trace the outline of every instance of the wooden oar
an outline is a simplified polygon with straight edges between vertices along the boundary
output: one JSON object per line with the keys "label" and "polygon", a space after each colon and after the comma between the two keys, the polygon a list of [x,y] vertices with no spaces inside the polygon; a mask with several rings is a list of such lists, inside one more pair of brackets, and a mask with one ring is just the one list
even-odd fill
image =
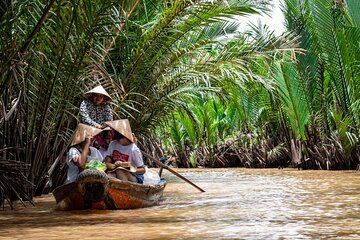
{"label": "wooden oar", "polygon": [[154,161],[163,168],[168,170],[169,171],[173,174],[182,179],[190,184],[195,187],[202,192],[206,192],[203,189],[196,185],[192,182],[178,173],[171,169],[171,168],[164,164],[159,160],[155,158],[143,151],[142,150],[142,154],[146,157]]}

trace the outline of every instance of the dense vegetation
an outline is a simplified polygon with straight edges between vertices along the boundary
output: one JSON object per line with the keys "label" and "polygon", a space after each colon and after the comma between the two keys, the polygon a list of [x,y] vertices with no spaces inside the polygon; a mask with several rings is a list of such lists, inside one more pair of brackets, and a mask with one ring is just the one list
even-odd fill
{"label": "dense vegetation", "polygon": [[202,1],[112,0],[33,0],[11,1],[0,0],[0,104],[2,110],[0,114],[0,200],[11,203],[12,199],[31,200],[33,195],[39,195],[63,182],[66,169],[63,159],[73,131],[77,123],[78,107],[85,91],[100,83],[112,94],[115,118],[129,118],[133,129],[139,140],[140,147],[159,157],[164,154],[174,157],[173,163],[180,167],[213,166],[277,167],[290,165],[307,169],[355,169],[359,163],[360,86],[359,65],[360,3],[356,0],[285,0],[283,6],[288,32],[277,37],[264,26],[254,26],[246,32],[237,32],[244,16],[265,12],[269,1],[255,0]]}
{"label": "dense vegetation", "polygon": [[[214,75],[219,81],[211,85],[219,87],[222,94],[210,94],[202,92],[188,100],[184,100],[185,107],[169,117],[164,129],[170,137],[166,143],[171,153],[176,153],[178,166],[208,165],[213,166],[280,167],[290,165],[305,169],[357,169],[360,160],[359,143],[359,103],[359,42],[359,13],[360,1],[304,0],[284,0],[283,9],[286,20],[287,29],[297,37],[298,46],[290,45],[294,51],[286,51],[286,55],[280,55],[276,50],[287,48],[279,44],[284,36],[274,39],[270,33],[254,29],[250,34],[251,38],[243,42],[232,40],[224,46],[237,46],[241,53],[257,53],[264,50],[262,57],[251,55],[246,59],[237,57],[236,61],[240,60],[247,65],[241,68],[231,62],[226,69],[222,66],[222,73]],[[270,46],[273,51],[263,49]],[[161,130],[159,136],[164,136]]]}

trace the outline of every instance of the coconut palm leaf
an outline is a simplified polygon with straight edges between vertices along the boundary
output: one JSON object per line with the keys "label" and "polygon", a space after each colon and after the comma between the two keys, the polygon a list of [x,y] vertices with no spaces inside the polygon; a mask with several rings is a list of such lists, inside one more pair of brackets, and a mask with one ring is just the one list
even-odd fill
{"label": "coconut palm leaf", "polygon": [[174,143],[175,147],[177,151],[180,151],[184,149],[184,133],[181,122],[179,122],[176,118],[176,116],[175,115],[172,119],[170,130],[171,137]]}
{"label": "coconut palm leaf", "polygon": [[275,161],[282,158],[281,157],[285,154],[288,154],[288,150],[285,145],[286,144],[281,143],[273,148],[269,151],[268,150],[267,156],[268,154],[268,160],[271,161]]}
{"label": "coconut palm leaf", "polygon": [[346,10],[348,11],[349,15],[352,20],[353,24],[358,27],[360,27],[360,16],[358,11],[356,10],[360,9],[360,2],[356,0],[345,0],[346,6]]}
{"label": "coconut palm leaf", "polygon": [[344,159],[349,159],[350,156],[355,147],[356,147],[359,140],[358,136],[349,130],[349,126],[351,122],[351,118],[348,117],[346,118],[343,117],[343,112],[339,111],[341,112],[335,113],[337,112],[332,112],[331,116],[332,115],[334,123],[336,127],[336,130],[332,132],[333,133],[329,136],[338,144],[339,149],[340,149]]}
{"label": "coconut palm leaf", "polygon": [[[358,61],[358,53],[359,49],[358,45],[359,29],[356,25],[355,16],[352,8],[348,10],[350,17],[344,14],[344,5],[333,5],[333,1],[308,1],[300,6],[296,1],[286,0],[289,26],[296,30],[302,37],[302,44],[303,48],[308,50],[304,57],[299,57],[300,60],[298,64],[305,86],[307,86],[308,100],[313,111],[317,116],[321,112],[321,118],[325,124],[325,129],[330,129],[326,126],[330,121],[330,113],[326,110],[330,108],[329,103],[336,99],[338,107],[342,108],[346,114],[352,115],[355,122],[358,114],[349,107],[355,101],[358,96],[353,89],[357,89],[358,84],[358,71],[354,64]],[[348,0],[347,5],[355,8],[357,3]],[[333,95],[333,98],[328,98],[329,95]],[[301,12],[296,10],[301,8]]]}
{"label": "coconut palm leaf", "polygon": [[296,0],[285,0],[282,8],[285,16],[287,27],[299,35],[299,46],[307,51],[305,53],[297,55],[297,67],[302,78],[301,83],[306,90],[305,98],[307,99],[308,107],[313,113],[321,113],[322,123],[326,123],[327,115],[326,110],[326,103],[322,97],[327,89],[324,89],[324,65],[323,61],[319,61],[319,52],[321,52],[317,35],[311,33],[311,27],[313,22],[309,21],[310,16],[310,12],[307,0],[306,4],[301,4]]}
{"label": "coconut palm leaf", "polygon": [[298,139],[306,140],[305,129],[305,125],[308,123],[309,115],[306,108],[306,103],[304,103],[304,90],[299,82],[299,77],[295,68],[295,66],[290,63],[283,62],[276,64],[274,71],[274,80],[277,87],[277,93],[280,100],[280,105],[286,115],[289,122],[291,126],[293,132]]}

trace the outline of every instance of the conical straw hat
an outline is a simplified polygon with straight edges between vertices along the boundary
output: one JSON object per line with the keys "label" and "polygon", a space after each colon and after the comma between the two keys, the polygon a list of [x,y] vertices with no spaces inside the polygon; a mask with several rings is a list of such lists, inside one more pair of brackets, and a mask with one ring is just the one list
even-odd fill
{"label": "conical straw hat", "polygon": [[122,120],[118,120],[105,122],[105,124],[112,128],[116,131],[123,135],[124,136],[129,140],[134,143],[133,136],[129,121],[128,119],[120,119]]}
{"label": "conical straw hat", "polygon": [[103,131],[103,129],[99,129],[85,124],[80,123],[77,127],[73,134],[72,139],[71,146],[78,144],[84,141],[88,137],[93,137]]}
{"label": "conical straw hat", "polygon": [[84,97],[87,98],[92,94],[94,93],[99,94],[101,94],[105,96],[106,98],[107,96],[108,101],[112,101],[112,99],[108,93],[106,91],[101,85],[98,86],[85,93]]}

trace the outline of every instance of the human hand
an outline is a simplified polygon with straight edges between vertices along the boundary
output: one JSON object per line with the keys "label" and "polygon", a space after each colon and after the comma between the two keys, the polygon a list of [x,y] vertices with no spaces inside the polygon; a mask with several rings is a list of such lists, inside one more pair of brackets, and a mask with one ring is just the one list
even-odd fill
{"label": "human hand", "polygon": [[129,167],[130,163],[129,165],[129,162],[125,162],[117,161],[114,163],[116,167]]}
{"label": "human hand", "polygon": [[80,156],[76,156],[72,159],[74,163],[76,166],[79,166],[80,160]]}
{"label": "human hand", "polygon": [[111,163],[112,162],[112,158],[109,156],[107,156],[104,158],[104,162],[107,163]]}
{"label": "human hand", "polygon": [[102,126],[104,125],[97,124],[94,126],[99,129],[105,128]]}
{"label": "human hand", "polygon": [[95,138],[91,137],[86,137],[85,140],[85,145],[89,146],[94,142]]}

